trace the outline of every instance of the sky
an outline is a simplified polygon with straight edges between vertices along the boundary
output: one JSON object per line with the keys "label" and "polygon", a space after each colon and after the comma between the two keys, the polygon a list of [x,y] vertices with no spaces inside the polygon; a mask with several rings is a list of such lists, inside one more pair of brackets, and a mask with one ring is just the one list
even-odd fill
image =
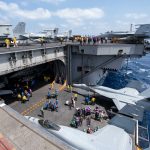
{"label": "sky", "polygon": [[45,29],[52,29],[58,27],[62,31],[72,30],[73,34],[90,35],[97,35],[109,31],[130,31],[130,25],[133,24],[133,31],[136,24],[141,24],[150,23],[150,0],[91,0],[23,0],[0,0],[0,24],[12,24],[14,28],[18,22],[22,21],[26,23],[26,32],[33,32],[37,33]]}

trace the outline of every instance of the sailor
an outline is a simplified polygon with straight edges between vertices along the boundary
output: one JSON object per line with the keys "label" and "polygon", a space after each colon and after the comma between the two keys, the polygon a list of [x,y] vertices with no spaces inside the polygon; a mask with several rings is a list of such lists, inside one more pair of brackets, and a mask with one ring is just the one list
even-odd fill
{"label": "sailor", "polygon": [[79,125],[79,117],[75,117],[75,123],[77,129]]}
{"label": "sailor", "polygon": [[50,84],[50,90],[52,90],[53,86],[53,82],[51,83]]}
{"label": "sailor", "polygon": [[85,46],[87,39],[86,35],[84,38],[83,36],[83,42]]}
{"label": "sailor", "polygon": [[63,41],[63,40],[62,36],[60,39],[61,45]]}
{"label": "sailor", "polygon": [[91,42],[91,37],[88,37],[88,44],[92,43]]}
{"label": "sailor", "polygon": [[95,106],[95,101],[96,101],[95,97],[92,97],[91,101],[93,106],[94,104]]}
{"label": "sailor", "polygon": [[18,93],[17,97],[20,102],[21,99],[21,95],[22,94]]}
{"label": "sailor", "polygon": [[79,121],[79,125],[82,126],[83,121],[83,117],[81,116],[80,115]]}
{"label": "sailor", "polygon": [[45,110],[49,108],[49,101],[46,101],[43,107],[44,110],[45,108]]}
{"label": "sailor", "polygon": [[13,38],[14,47],[18,47],[16,37]]}
{"label": "sailor", "polygon": [[78,40],[80,43],[81,46],[82,44],[82,37],[79,37]]}
{"label": "sailor", "polygon": [[82,44],[81,45],[85,44],[84,43],[84,37],[81,37],[81,40]]}
{"label": "sailor", "polygon": [[85,99],[85,105],[88,105],[89,103],[89,96],[86,96]]}
{"label": "sailor", "polygon": [[51,97],[50,87],[48,90],[47,99],[50,99]]}
{"label": "sailor", "polygon": [[27,92],[26,95],[28,102],[31,96],[29,92]]}
{"label": "sailor", "polygon": [[69,104],[69,109],[71,110],[72,105],[72,101],[69,101],[68,106]]}
{"label": "sailor", "polygon": [[72,105],[75,109],[75,101],[72,95],[71,100]]}
{"label": "sailor", "polygon": [[32,89],[30,87],[28,90],[30,94],[30,97],[32,97]]}
{"label": "sailor", "polygon": [[44,118],[44,114],[43,105],[40,110],[41,114],[42,115],[40,116]]}
{"label": "sailor", "polygon": [[58,94],[58,89],[56,87],[55,91],[55,95],[57,100]]}
{"label": "sailor", "polygon": [[42,36],[40,39],[41,46],[43,46],[44,40]]}
{"label": "sailor", "polygon": [[87,126],[90,126],[91,124],[91,117],[88,116],[86,120]]}
{"label": "sailor", "polygon": [[92,133],[92,129],[88,126],[87,133],[90,134]]}
{"label": "sailor", "polygon": [[96,111],[95,114],[95,120],[99,120],[100,119],[99,114],[100,113]]}
{"label": "sailor", "polygon": [[57,98],[56,99],[55,103],[56,107],[56,112],[58,112],[58,110],[59,102]]}
{"label": "sailor", "polygon": [[85,120],[86,113],[85,108],[82,108],[82,115]]}
{"label": "sailor", "polygon": [[72,86],[70,84],[70,91],[72,94]]}
{"label": "sailor", "polygon": [[77,101],[77,96],[78,96],[76,92],[74,95],[74,100]]}
{"label": "sailor", "polygon": [[23,104],[26,100],[27,102],[27,97],[24,95],[22,98],[22,99]]}
{"label": "sailor", "polygon": [[10,41],[8,38],[6,40],[5,38],[6,48],[10,48]]}

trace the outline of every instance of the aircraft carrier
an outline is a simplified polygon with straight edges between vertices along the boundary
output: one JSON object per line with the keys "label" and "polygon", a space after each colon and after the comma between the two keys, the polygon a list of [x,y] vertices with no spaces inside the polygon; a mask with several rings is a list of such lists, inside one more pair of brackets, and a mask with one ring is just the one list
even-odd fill
{"label": "aircraft carrier", "polygon": [[[133,58],[137,58],[142,57],[145,53],[144,46],[142,42],[143,38],[147,36],[144,31],[148,29],[149,25],[144,25],[146,26],[141,26],[135,34],[129,34],[125,33],[125,36],[129,36],[134,39],[130,44],[117,41],[112,41],[108,40],[102,43],[103,42],[90,43],[86,42],[84,43],[80,43],[76,40],[73,42],[66,40],[66,42],[62,42],[46,41],[41,47],[37,40],[27,45],[23,42],[21,46],[15,48],[11,46],[9,50],[4,47],[0,47],[0,61],[1,59],[0,68],[0,81],[3,81],[1,85],[3,85],[7,83],[14,78],[18,76],[24,76],[24,74],[32,76],[34,74],[36,74],[32,72],[38,72],[37,69],[42,64],[41,75],[43,70],[47,68],[51,70],[53,77],[62,77],[67,79],[68,84],[77,83],[84,83],[88,85],[96,85],[101,79],[101,81],[105,79],[108,70],[117,70],[121,68],[125,60]],[[14,32],[15,36],[19,39],[21,34],[25,41],[27,42],[27,38],[31,40],[31,38],[35,40],[35,38],[39,39],[39,35],[30,36],[25,34],[25,24],[21,22],[15,27]],[[59,37],[58,31],[55,28],[53,35],[50,36],[46,34],[45,39],[50,38]],[[3,32],[8,32],[7,27],[4,26]],[[112,33],[111,38],[118,35]],[[68,35],[68,39],[69,37],[72,35]],[[121,37],[123,36],[121,32]],[[107,36],[110,38],[110,35]],[[44,36],[43,34],[40,36]]]}
{"label": "aircraft carrier", "polygon": [[[112,70],[115,71],[121,68],[122,65],[125,60],[135,58],[139,58],[146,54],[145,53],[144,45],[142,42],[122,43],[118,42],[110,43],[109,42],[103,43],[87,44],[89,43],[80,43],[77,41],[65,41],[61,42],[56,42],[44,43],[43,45],[36,43],[31,43],[28,45],[24,44],[17,47],[9,47],[11,48],[1,47],[0,50],[0,95],[8,94],[12,92],[12,88],[17,82],[31,80],[35,79],[39,79],[45,76],[47,77],[49,76],[51,81],[54,80],[58,81],[60,77],[64,82],[66,79],[66,84],[71,85],[74,83],[84,83],[88,85],[96,85],[100,80],[103,81],[107,75],[108,70]],[[32,124],[26,120],[23,116],[19,114],[8,106],[7,107],[3,102],[0,106],[1,120],[3,123],[0,130],[3,134],[0,134],[0,139],[3,143],[7,145],[8,149],[14,149],[21,150],[32,149],[30,150],[39,149],[81,149],[76,145],[72,144],[68,144],[67,141],[54,137],[41,129],[42,128],[37,128]],[[132,114],[129,119],[127,118],[129,115],[127,110],[123,111],[121,114],[117,115],[117,123],[115,119],[111,121],[113,126],[114,125],[121,128],[126,129],[123,125],[119,123],[122,118],[129,123],[132,123],[131,129],[128,133],[132,130],[133,135],[136,128],[134,120],[138,114],[137,109],[138,105],[134,110],[135,115]],[[133,143],[133,150],[138,149],[138,143],[133,142],[132,144],[129,142],[130,147]],[[36,139],[37,141],[33,142],[31,148],[29,145],[29,141],[28,137],[31,139]],[[143,105],[142,113],[144,112],[144,108],[147,103],[146,101]],[[15,134],[11,126],[11,125],[15,127],[16,132]],[[18,134],[23,133],[26,138],[27,139],[23,139],[23,135]],[[22,110],[26,105],[17,109]],[[8,99],[7,103],[11,103],[11,99]],[[131,139],[138,138],[138,134]],[[8,141],[14,141],[12,145]],[[139,116],[139,120],[141,120],[141,113]],[[18,141],[18,137],[23,140]],[[140,41],[143,37],[139,37]],[[4,128],[6,121],[6,129]],[[28,115],[25,112],[24,115]],[[126,117],[123,116],[122,116],[123,113]],[[14,102],[15,107],[17,106]],[[16,138],[14,135],[17,134]],[[28,141],[26,145],[26,141]]]}

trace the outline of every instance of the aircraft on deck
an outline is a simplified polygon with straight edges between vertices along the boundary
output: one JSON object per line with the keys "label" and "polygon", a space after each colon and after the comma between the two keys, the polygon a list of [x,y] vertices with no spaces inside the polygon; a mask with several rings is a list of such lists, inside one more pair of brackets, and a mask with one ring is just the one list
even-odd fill
{"label": "aircraft on deck", "polygon": [[74,87],[80,88],[85,90],[94,92],[105,97],[112,99],[112,100],[116,106],[118,110],[121,110],[125,105],[129,104],[133,104],[135,105],[138,101],[150,98],[150,89],[148,89],[146,90],[141,93],[139,93],[136,89],[127,87],[117,90],[110,88],[102,86],[97,86],[91,87],[84,84],[73,84]]}
{"label": "aircraft on deck", "polygon": [[23,22],[19,22],[16,26],[13,31],[14,36],[17,37],[17,40],[30,40],[34,42],[40,43],[42,39],[44,43],[50,42],[53,41],[57,41],[57,40],[59,41],[60,39],[64,39],[62,40],[69,38],[71,35],[72,31],[70,30],[61,34],[58,33],[59,29],[58,28],[50,29],[46,29],[39,33],[25,33],[25,23]]}
{"label": "aircraft on deck", "polygon": [[106,38],[111,39],[116,42],[123,43],[142,43],[143,41],[143,39],[148,38],[150,37],[150,24],[140,24],[142,25],[137,25],[139,26],[134,33],[131,28],[131,31],[125,31],[115,32],[113,31],[107,32],[98,36],[98,37],[102,38]]}
{"label": "aircraft on deck", "polygon": [[52,36],[47,34],[47,32],[44,32],[43,30],[43,32],[35,34],[36,33],[28,33],[23,35],[19,35],[19,38],[17,39],[22,40],[30,40],[34,42],[39,42],[40,43],[42,38],[43,42],[50,42],[48,41],[52,40]]}
{"label": "aircraft on deck", "polygon": [[54,40],[59,41],[65,41],[69,39],[70,39],[70,38],[72,34],[72,30],[67,30],[69,31],[62,32],[61,34],[57,34],[54,36]]}
{"label": "aircraft on deck", "polygon": [[25,33],[25,29],[26,25],[24,22],[19,22],[13,30],[13,34],[15,38],[16,36],[17,40],[22,41],[30,40],[34,42],[41,42],[41,37],[43,41],[43,42],[47,42],[52,39],[52,35],[55,29],[43,30],[42,32],[38,33]]}

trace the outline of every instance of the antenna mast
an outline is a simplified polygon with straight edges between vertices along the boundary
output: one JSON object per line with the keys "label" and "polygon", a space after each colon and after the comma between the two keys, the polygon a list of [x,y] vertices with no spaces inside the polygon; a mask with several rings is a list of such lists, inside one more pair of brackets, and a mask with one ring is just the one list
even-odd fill
{"label": "antenna mast", "polygon": [[131,23],[130,28],[130,32],[132,32],[133,23],[132,25]]}

